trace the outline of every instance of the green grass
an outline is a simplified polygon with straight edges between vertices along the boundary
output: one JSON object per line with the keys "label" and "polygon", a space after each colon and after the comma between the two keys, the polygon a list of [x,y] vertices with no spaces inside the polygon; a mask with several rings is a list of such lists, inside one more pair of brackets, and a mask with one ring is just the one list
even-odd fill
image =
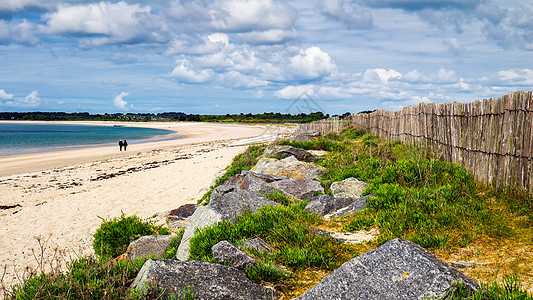
{"label": "green grass", "polygon": [[104,220],[100,227],[94,235],[93,250],[94,248],[96,254],[103,257],[116,257],[124,253],[128,247],[129,243],[142,236],[157,234],[165,235],[171,233],[168,229],[145,222],[136,216],[125,217],[123,214],[120,218],[114,218],[111,220]]}
{"label": "green grass", "polygon": [[224,221],[198,231],[190,243],[190,254],[189,259],[208,261],[214,261],[211,249],[218,241],[226,240],[234,244],[242,244],[242,240],[255,237],[260,237],[276,250],[271,254],[254,252],[256,258],[261,262],[257,268],[248,271],[250,278],[255,281],[277,284],[283,278],[290,277],[274,267],[273,264],[280,264],[295,272],[312,268],[322,270],[333,270],[349,259],[357,255],[356,251],[351,246],[345,245],[328,237],[315,233],[309,226],[314,225],[319,225],[323,220],[304,211],[306,202],[274,207],[269,206],[261,208],[256,214],[249,213],[238,217],[235,223]]}
{"label": "green grass", "polygon": [[453,300],[464,300],[464,299],[481,300],[533,300],[533,296],[521,288],[519,276],[514,275],[504,276],[502,283],[495,282],[495,281],[489,284],[483,284],[480,290],[473,292],[465,287],[462,283],[455,283],[456,288],[444,297],[442,298]]}
{"label": "green grass", "polygon": [[146,259],[141,259],[134,261],[120,261],[114,264],[107,260],[103,260],[93,257],[88,257],[75,260],[69,263],[66,272],[55,270],[50,273],[31,276],[22,285],[16,286],[13,290],[12,295],[7,298],[20,300],[31,299],[70,299],[74,300],[81,299],[135,299],[136,297],[128,295],[128,289],[129,285],[133,280],[144,263]]}
{"label": "green grass", "polygon": [[249,170],[256,164],[260,157],[263,153],[266,147],[261,145],[259,146],[251,146],[247,148],[244,152],[235,156],[232,162],[226,171],[224,175],[220,177],[216,180],[214,185],[211,186],[209,191],[200,199],[198,201],[199,204],[204,203],[208,204],[210,200],[211,193],[216,187],[224,183],[230,177],[241,173],[242,171]]}

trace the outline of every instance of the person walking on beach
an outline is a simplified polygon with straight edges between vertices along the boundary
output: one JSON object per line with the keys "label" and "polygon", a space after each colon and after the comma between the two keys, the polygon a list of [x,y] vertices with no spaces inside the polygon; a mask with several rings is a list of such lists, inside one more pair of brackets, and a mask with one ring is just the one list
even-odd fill
{"label": "person walking on beach", "polygon": [[118,143],[119,145],[120,150],[121,152],[124,145],[123,141],[121,139]]}
{"label": "person walking on beach", "polygon": [[128,145],[127,141],[125,139],[123,142],[124,151],[126,151],[126,149]]}

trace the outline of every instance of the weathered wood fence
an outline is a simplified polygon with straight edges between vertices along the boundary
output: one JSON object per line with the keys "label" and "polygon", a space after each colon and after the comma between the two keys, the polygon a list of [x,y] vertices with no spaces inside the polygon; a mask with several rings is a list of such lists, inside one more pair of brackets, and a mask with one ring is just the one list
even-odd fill
{"label": "weathered wood fence", "polygon": [[327,134],[329,132],[338,132],[344,128],[348,128],[352,126],[351,115],[348,119],[342,118],[338,116],[334,116],[329,118],[309,123],[301,124],[297,124],[297,132],[302,133],[306,133],[308,134],[318,132],[323,135]]}
{"label": "weathered wood fence", "polygon": [[466,103],[429,104],[423,103],[416,106],[408,106],[397,112],[380,110],[367,114],[352,114],[352,120],[354,127],[370,131],[371,133],[387,140],[397,140],[430,148],[440,154],[444,159],[461,165],[471,172],[482,182],[492,184],[496,186],[513,185],[532,191],[533,187],[532,165],[533,153],[533,100],[531,91],[526,92],[522,91],[507,95],[500,98]]}

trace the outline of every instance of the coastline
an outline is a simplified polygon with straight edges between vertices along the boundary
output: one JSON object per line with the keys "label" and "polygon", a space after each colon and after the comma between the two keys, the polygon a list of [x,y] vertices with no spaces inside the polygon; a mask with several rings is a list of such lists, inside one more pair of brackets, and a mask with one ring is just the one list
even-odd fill
{"label": "coastline", "polygon": [[170,130],[175,132],[173,133],[135,142],[131,142],[128,151],[118,152],[118,145],[89,145],[63,150],[46,151],[0,156],[0,177],[29,172],[34,172],[51,168],[63,167],[74,164],[84,163],[99,159],[120,157],[129,155],[133,151],[145,151],[157,148],[165,148],[202,142],[207,142],[225,139],[249,138],[261,135],[266,129],[265,125],[246,125],[210,123],[176,122],[141,122],[73,121],[0,121],[4,123],[51,124],[66,124],[112,126],[139,127]]}
{"label": "coastline", "polygon": [[267,127],[230,124],[182,123],[125,123],[125,125],[166,127],[171,128],[184,138],[155,141],[131,145],[126,152],[120,152],[117,146],[108,146],[0,157],[0,189],[3,195],[0,199],[0,221],[4,225],[0,232],[0,258],[5,272],[3,284],[7,286],[20,282],[30,269],[37,270],[41,264],[34,256],[40,257],[42,248],[44,261],[50,261],[57,257],[78,257],[92,254],[92,236],[104,219],[133,215],[145,218],[197,201],[231,162],[234,156],[245,150],[246,146],[228,146],[231,142],[263,135]]}

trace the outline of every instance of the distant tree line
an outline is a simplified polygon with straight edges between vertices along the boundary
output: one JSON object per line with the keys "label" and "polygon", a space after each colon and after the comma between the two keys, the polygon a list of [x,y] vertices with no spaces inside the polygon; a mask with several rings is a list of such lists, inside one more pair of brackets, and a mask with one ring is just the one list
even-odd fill
{"label": "distant tree line", "polygon": [[[191,114],[180,112],[148,113],[119,113],[91,114],[87,112],[72,113],[60,112],[0,112],[0,120],[28,120],[51,121],[136,121],[140,122],[155,121],[185,121],[208,122],[228,122],[251,123],[303,123],[316,121],[321,119],[328,118],[330,114],[324,114],[320,112],[293,114],[288,114],[269,112],[258,114],[242,114],[209,115]],[[346,116],[351,113],[346,113],[341,116]]]}

